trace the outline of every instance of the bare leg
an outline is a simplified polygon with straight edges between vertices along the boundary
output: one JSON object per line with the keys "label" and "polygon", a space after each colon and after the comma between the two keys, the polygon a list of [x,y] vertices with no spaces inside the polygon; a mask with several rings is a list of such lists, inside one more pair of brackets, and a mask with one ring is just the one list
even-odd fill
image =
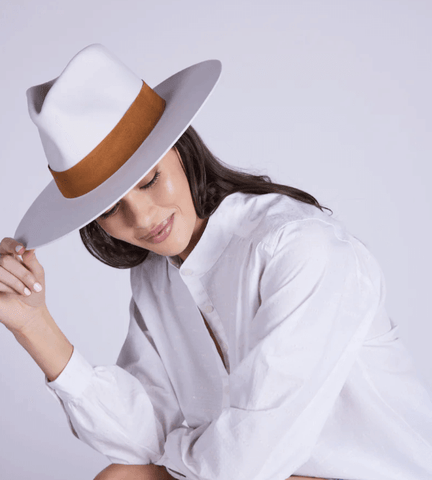
{"label": "bare leg", "polygon": [[[177,480],[171,476],[163,466],[149,465],[131,465],[111,464],[99,473],[93,480]],[[288,480],[327,480],[322,478],[312,477],[291,476]]]}
{"label": "bare leg", "polygon": [[177,480],[171,476],[163,466],[149,465],[133,465],[111,464],[99,473],[93,480]]}

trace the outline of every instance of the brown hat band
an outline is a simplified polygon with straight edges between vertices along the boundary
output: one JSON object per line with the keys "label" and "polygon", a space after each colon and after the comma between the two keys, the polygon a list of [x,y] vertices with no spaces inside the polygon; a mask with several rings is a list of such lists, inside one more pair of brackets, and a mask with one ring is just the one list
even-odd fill
{"label": "brown hat band", "polygon": [[74,198],[79,197],[91,191],[103,183],[117,171],[133,154],[137,150],[153,129],[161,117],[167,103],[143,81],[142,87],[139,94],[119,122],[107,136],[83,159],[77,164],[65,171],[57,172],[48,167],[61,193],[67,198]]}

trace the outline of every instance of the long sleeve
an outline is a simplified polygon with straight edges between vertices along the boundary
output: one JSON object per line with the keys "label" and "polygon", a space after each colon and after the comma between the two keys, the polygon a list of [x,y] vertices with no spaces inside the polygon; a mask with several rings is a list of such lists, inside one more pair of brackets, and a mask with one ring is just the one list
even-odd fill
{"label": "long sleeve", "polygon": [[165,369],[139,311],[132,297],[130,304],[130,322],[128,334],[117,361],[117,365],[92,367],[81,354],[75,349],[67,366],[55,381],[49,383],[45,376],[46,386],[60,402],[68,418],[71,429],[75,436],[110,459],[112,463],[131,464],[144,464],[155,463],[162,455],[166,436],[168,432],[180,426],[184,419]]}
{"label": "long sleeve", "polygon": [[181,426],[168,434],[163,457],[157,462],[193,480],[282,480],[287,478],[307,461],[352,367],[382,301],[380,285],[370,279],[377,271],[366,250],[354,249],[352,244],[344,238],[339,238],[331,225],[312,220],[288,225],[280,229],[274,247],[267,247],[267,258],[260,282],[260,305],[249,327],[248,346],[247,353],[230,374],[230,405],[214,420],[195,429]]}

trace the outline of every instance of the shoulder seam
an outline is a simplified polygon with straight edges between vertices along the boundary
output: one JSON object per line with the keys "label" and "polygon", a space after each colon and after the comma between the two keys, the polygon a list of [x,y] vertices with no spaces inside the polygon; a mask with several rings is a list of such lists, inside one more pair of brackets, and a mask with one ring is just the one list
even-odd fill
{"label": "shoulder seam", "polygon": [[[319,222],[333,227],[333,231],[335,235],[339,240],[347,242],[347,240],[344,240],[337,236],[337,234],[333,224],[322,219],[318,218],[311,217],[309,218],[297,219],[288,221],[282,225],[276,227],[268,232],[268,235],[277,234],[287,227],[297,224],[307,222]],[[277,245],[273,245],[273,249],[271,244],[276,242],[270,242],[266,241],[266,238],[263,238],[260,243],[264,244],[267,248],[267,250],[271,250],[271,256],[273,256]]]}
{"label": "shoulder seam", "polygon": [[[353,243],[349,240],[341,238],[338,234],[334,224],[323,219],[319,218],[307,218],[303,219],[298,219],[290,221],[278,227],[271,232],[276,234],[282,231],[283,229],[296,224],[310,221],[311,222],[319,222],[332,227],[332,231],[336,239],[349,245],[354,256],[356,261],[357,273],[361,272],[360,271],[360,266],[358,256],[355,249]],[[277,246],[277,241],[272,245],[264,240],[263,238],[262,242],[267,253],[272,257],[274,256]]]}

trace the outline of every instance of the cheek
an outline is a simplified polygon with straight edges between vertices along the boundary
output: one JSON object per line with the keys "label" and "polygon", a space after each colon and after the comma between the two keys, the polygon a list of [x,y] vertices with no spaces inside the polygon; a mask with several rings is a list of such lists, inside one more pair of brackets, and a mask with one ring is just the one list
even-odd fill
{"label": "cheek", "polygon": [[175,180],[171,178],[168,178],[163,186],[163,193],[164,193],[166,197],[172,198],[176,196],[176,190],[177,192],[176,184]]}
{"label": "cheek", "polygon": [[110,218],[97,222],[102,230],[109,235],[120,240],[122,240],[121,236],[124,231],[124,226],[119,225],[120,219],[118,215],[116,215],[112,218]]}
{"label": "cheek", "polygon": [[99,220],[95,222],[99,225],[100,229],[105,230],[106,232],[106,227],[104,227],[103,223],[104,225],[104,222]]}
{"label": "cheek", "polygon": [[104,232],[111,236],[115,236],[115,227],[114,229],[112,225],[110,227],[109,222],[97,222],[102,230],[106,231]]}
{"label": "cheek", "polygon": [[190,207],[189,203],[191,202],[191,195],[189,185],[186,177],[183,172],[176,172],[176,174],[168,177],[165,181],[163,185],[161,185],[160,194],[163,198],[166,203],[174,203],[182,207],[182,210],[186,209]]}

